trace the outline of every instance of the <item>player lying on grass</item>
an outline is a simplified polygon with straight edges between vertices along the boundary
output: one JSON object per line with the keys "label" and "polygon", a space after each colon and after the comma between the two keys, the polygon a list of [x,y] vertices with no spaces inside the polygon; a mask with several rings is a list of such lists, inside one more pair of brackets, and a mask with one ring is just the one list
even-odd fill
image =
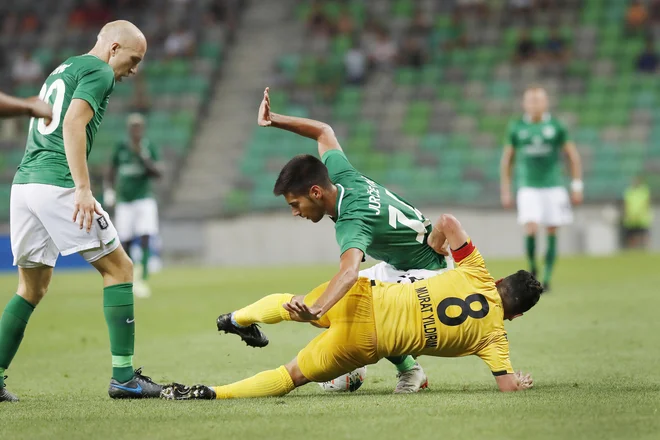
{"label": "player lying on grass", "polygon": [[442,215],[428,240],[434,248],[439,247],[448,239],[458,268],[411,284],[384,283],[361,278],[337,304],[319,316],[312,308],[326,289],[327,284],[318,287],[304,297],[287,294],[270,295],[234,313],[235,320],[259,333],[256,323],[275,323],[287,320],[306,322],[327,329],[313,340],[288,364],[232,384],[214,387],[196,385],[192,387],[176,384],[165,387],[161,396],[168,399],[219,399],[253,397],[282,396],[307,383],[327,381],[365,365],[373,364],[383,357],[409,354],[444,357],[479,356],[491,370],[501,391],[517,391],[530,388],[533,383],[529,375],[513,372],[509,358],[509,344],[503,322],[521,316],[537,303],[543,290],[541,284],[528,272],[522,270],[496,282],[485,266],[484,260],[456,219],[450,215]]}
{"label": "player lying on grass", "polygon": [[21,98],[10,96],[0,92],[0,117],[29,116],[37,118],[44,118],[48,126],[52,117],[52,110],[51,106],[37,97],[25,98]]}
{"label": "player lying on grass", "polygon": [[[259,109],[258,122],[259,126],[280,128],[317,141],[320,160],[310,155],[297,156],[284,166],[275,184],[274,193],[285,198],[294,215],[318,222],[325,216],[330,216],[335,223],[336,238],[340,247],[340,259],[339,270],[312,308],[313,313],[323,314],[345,295],[357,280],[358,276],[385,282],[409,282],[430,277],[447,270],[445,257],[430,247],[426,241],[431,231],[431,223],[420,211],[386,188],[363,175],[350,164],[331,127],[321,122],[308,119],[285,116],[271,112],[267,88]],[[411,393],[427,386],[427,376],[413,358],[404,354],[388,358],[398,369],[398,381],[395,393]],[[234,326],[228,314],[218,317],[218,330],[230,331]],[[382,262],[361,272],[359,267],[366,254]]]}

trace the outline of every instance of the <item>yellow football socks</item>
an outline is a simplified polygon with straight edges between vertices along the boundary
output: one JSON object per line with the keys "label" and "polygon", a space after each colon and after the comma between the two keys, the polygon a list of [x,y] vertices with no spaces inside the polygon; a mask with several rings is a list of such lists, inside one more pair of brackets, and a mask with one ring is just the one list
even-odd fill
{"label": "yellow football socks", "polygon": [[295,388],[292,379],[284,366],[282,366],[274,370],[270,370],[259,373],[254,376],[232,384],[214,387],[213,388],[216,393],[216,399],[221,399],[280,396],[287,394]]}
{"label": "yellow football socks", "polygon": [[240,326],[248,326],[255,323],[275,324],[285,320],[290,321],[291,319],[289,313],[282,307],[285,303],[290,302],[294,295],[290,294],[271,294],[261,299],[254,303],[235,312],[232,317],[234,322]]}

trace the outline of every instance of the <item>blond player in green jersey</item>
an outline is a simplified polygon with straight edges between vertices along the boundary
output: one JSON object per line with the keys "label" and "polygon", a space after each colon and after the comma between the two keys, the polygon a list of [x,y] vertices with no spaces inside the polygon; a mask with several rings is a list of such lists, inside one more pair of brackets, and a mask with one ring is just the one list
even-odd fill
{"label": "blond player in green jersey", "polygon": [[24,156],[13,179],[10,204],[10,232],[14,264],[18,266],[18,289],[5,308],[0,321],[0,401],[18,401],[17,397],[5,390],[3,374],[19,349],[30,315],[47,292],[58,255],[79,253],[98,270],[104,281],[103,297],[104,313],[109,332],[112,367],[109,395],[113,398],[133,398],[158,397],[161,387],[132,367],[135,324],[132,285],[133,270],[131,261],[119,244],[116,230],[106,213],[92,195],[87,160],[116,81],[134,75],[147,49],[146,39],[141,31],[129,21],[117,21],[106,24],[100,31],[96,44],[89,53],[68,58],[47,77],[39,96],[53,108],[52,120],[31,119]]}
{"label": "blond player in green jersey", "polygon": [[[526,237],[526,250],[531,274],[537,275],[537,266],[535,258],[536,236],[539,226],[545,226],[547,230],[547,246],[544,273],[544,289],[549,290],[553,268],[557,253],[556,235],[558,227],[572,223],[573,218],[571,204],[578,205],[583,201],[583,189],[581,159],[575,144],[571,141],[564,125],[548,112],[548,97],[546,91],[539,87],[531,87],[525,91],[523,99],[524,115],[510,123],[505,141],[505,145],[501,161],[501,203],[506,208],[510,208],[513,204],[511,189],[511,171],[515,161],[516,166],[518,222],[524,226]],[[572,181],[570,198],[564,186],[562,168],[562,152],[568,159]]]}
{"label": "blond player in green jersey", "polygon": [[[284,196],[294,215],[316,222],[328,215],[335,223],[336,238],[340,248],[339,271],[331,280],[327,288],[312,307],[312,311],[320,316],[324,314],[345,295],[357,280],[358,276],[385,282],[408,283],[434,276],[447,270],[448,266],[445,256],[431,248],[427,241],[432,228],[431,222],[418,210],[402,198],[361,173],[352,166],[341,147],[331,127],[321,122],[303,118],[291,117],[271,112],[267,88],[259,110],[258,121],[259,126],[283,129],[317,141],[320,159],[310,155],[295,156],[282,170],[273,189],[276,196]],[[427,378],[421,367],[412,357],[406,355],[387,358],[398,369],[398,382],[394,392],[399,393],[415,392],[427,386]],[[243,328],[228,314],[218,317],[218,330],[240,334],[249,345],[264,346],[269,342],[254,325]],[[359,266],[366,254],[382,262],[361,272]]]}

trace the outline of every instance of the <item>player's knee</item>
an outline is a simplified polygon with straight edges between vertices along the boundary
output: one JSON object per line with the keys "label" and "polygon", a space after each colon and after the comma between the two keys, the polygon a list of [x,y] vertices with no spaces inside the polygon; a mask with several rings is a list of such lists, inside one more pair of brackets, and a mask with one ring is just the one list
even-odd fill
{"label": "player's knee", "polygon": [[295,387],[299,387],[306,384],[311,381],[305,377],[302,373],[300,369],[296,358],[284,366],[286,369],[290,376]]}
{"label": "player's knee", "polygon": [[29,285],[29,286],[24,283],[19,283],[16,293],[24,299],[31,304],[35,306],[41,301],[46,294],[48,290],[48,285]]}
{"label": "player's knee", "polygon": [[536,223],[530,222],[525,224],[525,230],[528,236],[529,235],[534,235],[537,233],[538,229],[538,224]]}

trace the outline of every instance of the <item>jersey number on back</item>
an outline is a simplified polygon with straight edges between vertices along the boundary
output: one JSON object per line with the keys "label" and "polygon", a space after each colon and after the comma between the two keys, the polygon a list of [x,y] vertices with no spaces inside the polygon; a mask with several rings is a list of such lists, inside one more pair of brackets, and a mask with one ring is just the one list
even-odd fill
{"label": "jersey number on back", "polygon": [[[39,99],[49,103],[51,95],[55,94],[53,105],[53,115],[51,123],[47,126],[45,123],[43,118],[38,120],[37,129],[43,135],[48,135],[54,132],[60,124],[61,115],[65,94],[65,82],[61,79],[57,79],[47,88],[45,83],[42,87],[39,94]],[[31,118],[29,126],[29,130],[31,130],[34,122],[34,118]]]}
{"label": "jersey number on back", "polygon": [[409,219],[402,211],[391,205],[389,205],[389,223],[392,228],[397,229],[397,222],[417,232],[416,242],[423,243],[424,237],[426,233],[426,224],[428,220],[425,221],[424,217],[420,211],[398,199],[393,193],[386,189],[385,192],[389,196],[404,207],[409,209],[416,215],[417,219]]}
{"label": "jersey number on back", "polygon": [[[466,296],[465,300],[455,297],[447,297],[440,302],[437,309],[438,318],[442,324],[449,326],[457,326],[463,323],[470,317],[477,319],[485,318],[489,311],[489,305],[487,300],[482,294],[477,293]],[[461,314],[455,317],[449,317],[446,312],[450,306],[457,306],[461,308]],[[480,303],[482,309],[475,311],[471,308],[471,304],[476,302]]]}

